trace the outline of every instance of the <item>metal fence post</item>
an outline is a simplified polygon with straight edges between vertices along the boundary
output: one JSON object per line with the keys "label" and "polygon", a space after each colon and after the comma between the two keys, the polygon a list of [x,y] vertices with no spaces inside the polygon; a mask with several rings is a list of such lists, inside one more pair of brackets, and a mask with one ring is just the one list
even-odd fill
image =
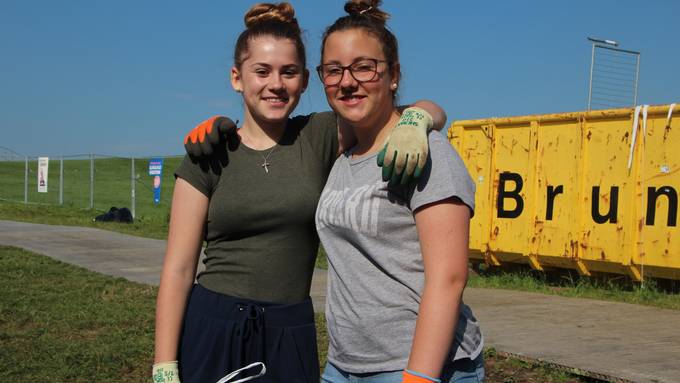
{"label": "metal fence post", "polygon": [[135,165],[135,160],[133,156],[131,159],[131,212],[133,219],[135,218],[136,210],[135,208],[136,204],[136,197],[135,190],[136,192]]}
{"label": "metal fence post", "polygon": [[94,155],[90,153],[90,209],[93,209],[94,203]]}
{"label": "metal fence post", "polygon": [[636,68],[635,84],[634,93],[634,101],[633,106],[636,106],[637,104],[638,84],[639,76],[640,58],[640,54],[637,55]]}
{"label": "metal fence post", "polygon": [[588,111],[591,111],[592,88],[593,70],[594,65],[595,49],[595,43],[593,43],[592,46],[591,60],[590,71],[589,80],[588,101]]}
{"label": "metal fence post", "polygon": [[60,174],[59,193],[59,204],[62,205],[63,205],[63,157],[64,156],[60,157]]}
{"label": "metal fence post", "polygon": [[25,171],[24,190],[24,203],[27,204],[28,202],[28,177],[29,169],[28,160],[28,156],[25,156]]}

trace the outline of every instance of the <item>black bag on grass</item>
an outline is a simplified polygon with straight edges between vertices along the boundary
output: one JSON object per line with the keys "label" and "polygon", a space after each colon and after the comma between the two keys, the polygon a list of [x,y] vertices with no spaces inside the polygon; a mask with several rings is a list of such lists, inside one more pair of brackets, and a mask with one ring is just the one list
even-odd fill
{"label": "black bag on grass", "polygon": [[115,207],[111,207],[107,213],[102,214],[95,217],[94,221],[99,222],[115,222],[132,223],[133,219],[132,215],[129,209],[125,207],[119,209]]}

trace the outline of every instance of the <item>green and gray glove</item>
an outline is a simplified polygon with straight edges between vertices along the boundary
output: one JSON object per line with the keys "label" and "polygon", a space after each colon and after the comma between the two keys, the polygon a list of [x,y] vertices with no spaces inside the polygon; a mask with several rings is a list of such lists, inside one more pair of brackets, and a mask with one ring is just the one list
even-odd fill
{"label": "green and gray glove", "polygon": [[179,376],[178,365],[178,361],[172,361],[168,362],[163,362],[157,363],[153,365],[152,374],[153,383],[181,383]]}
{"label": "green and gray glove", "polygon": [[378,166],[382,166],[382,175],[383,181],[389,181],[390,186],[407,183],[413,178],[419,178],[425,166],[429,152],[428,134],[433,126],[433,119],[429,113],[420,107],[409,107],[403,111],[400,119],[389,135],[385,146],[378,155],[377,160]]}

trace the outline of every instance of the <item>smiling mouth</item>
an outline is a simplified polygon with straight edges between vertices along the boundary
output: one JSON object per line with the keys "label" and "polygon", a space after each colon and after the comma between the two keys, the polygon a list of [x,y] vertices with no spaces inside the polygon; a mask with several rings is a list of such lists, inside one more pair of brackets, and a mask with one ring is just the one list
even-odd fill
{"label": "smiling mouth", "polygon": [[264,97],[263,100],[270,103],[277,104],[287,103],[289,99],[288,98],[276,97]]}
{"label": "smiling mouth", "polygon": [[367,97],[366,96],[360,95],[344,95],[339,98],[342,101],[346,103],[355,103],[360,101]]}

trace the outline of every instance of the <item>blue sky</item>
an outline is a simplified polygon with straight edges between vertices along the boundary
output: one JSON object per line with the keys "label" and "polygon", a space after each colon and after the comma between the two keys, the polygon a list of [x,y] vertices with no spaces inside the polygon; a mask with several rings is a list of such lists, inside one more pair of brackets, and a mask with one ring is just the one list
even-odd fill
{"label": "blue sky", "polygon": [[[235,40],[243,27],[243,14],[253,2],[240,0],[184,1],[62,1],[2,0],[0,10],[0,145],[26,155],[65,155],[91,153],[127,156],[183,154],[182,135],[200,121],[218,113],[239,119],[243,111],[240,99],[227,82]],[[580,0],[568,1],[385,1],[382,8],[393,15],[389,24],[399,39],[403,77],[400,98],[403,103],[426,97],[444,106],[450,120],[585,110],[587,103],[587,89],[591,47],[586,35],[618,40],[623,48],[642,51],[638,103],[663,104],[680,101],[679,1]],[[309,68],[315,67],[319,60],[320,37],[325,27],[343,14],[343,0],[292,0],[307,42]],[[296,112],[306,113],[328,109],[319,81],[315,75]]]}

